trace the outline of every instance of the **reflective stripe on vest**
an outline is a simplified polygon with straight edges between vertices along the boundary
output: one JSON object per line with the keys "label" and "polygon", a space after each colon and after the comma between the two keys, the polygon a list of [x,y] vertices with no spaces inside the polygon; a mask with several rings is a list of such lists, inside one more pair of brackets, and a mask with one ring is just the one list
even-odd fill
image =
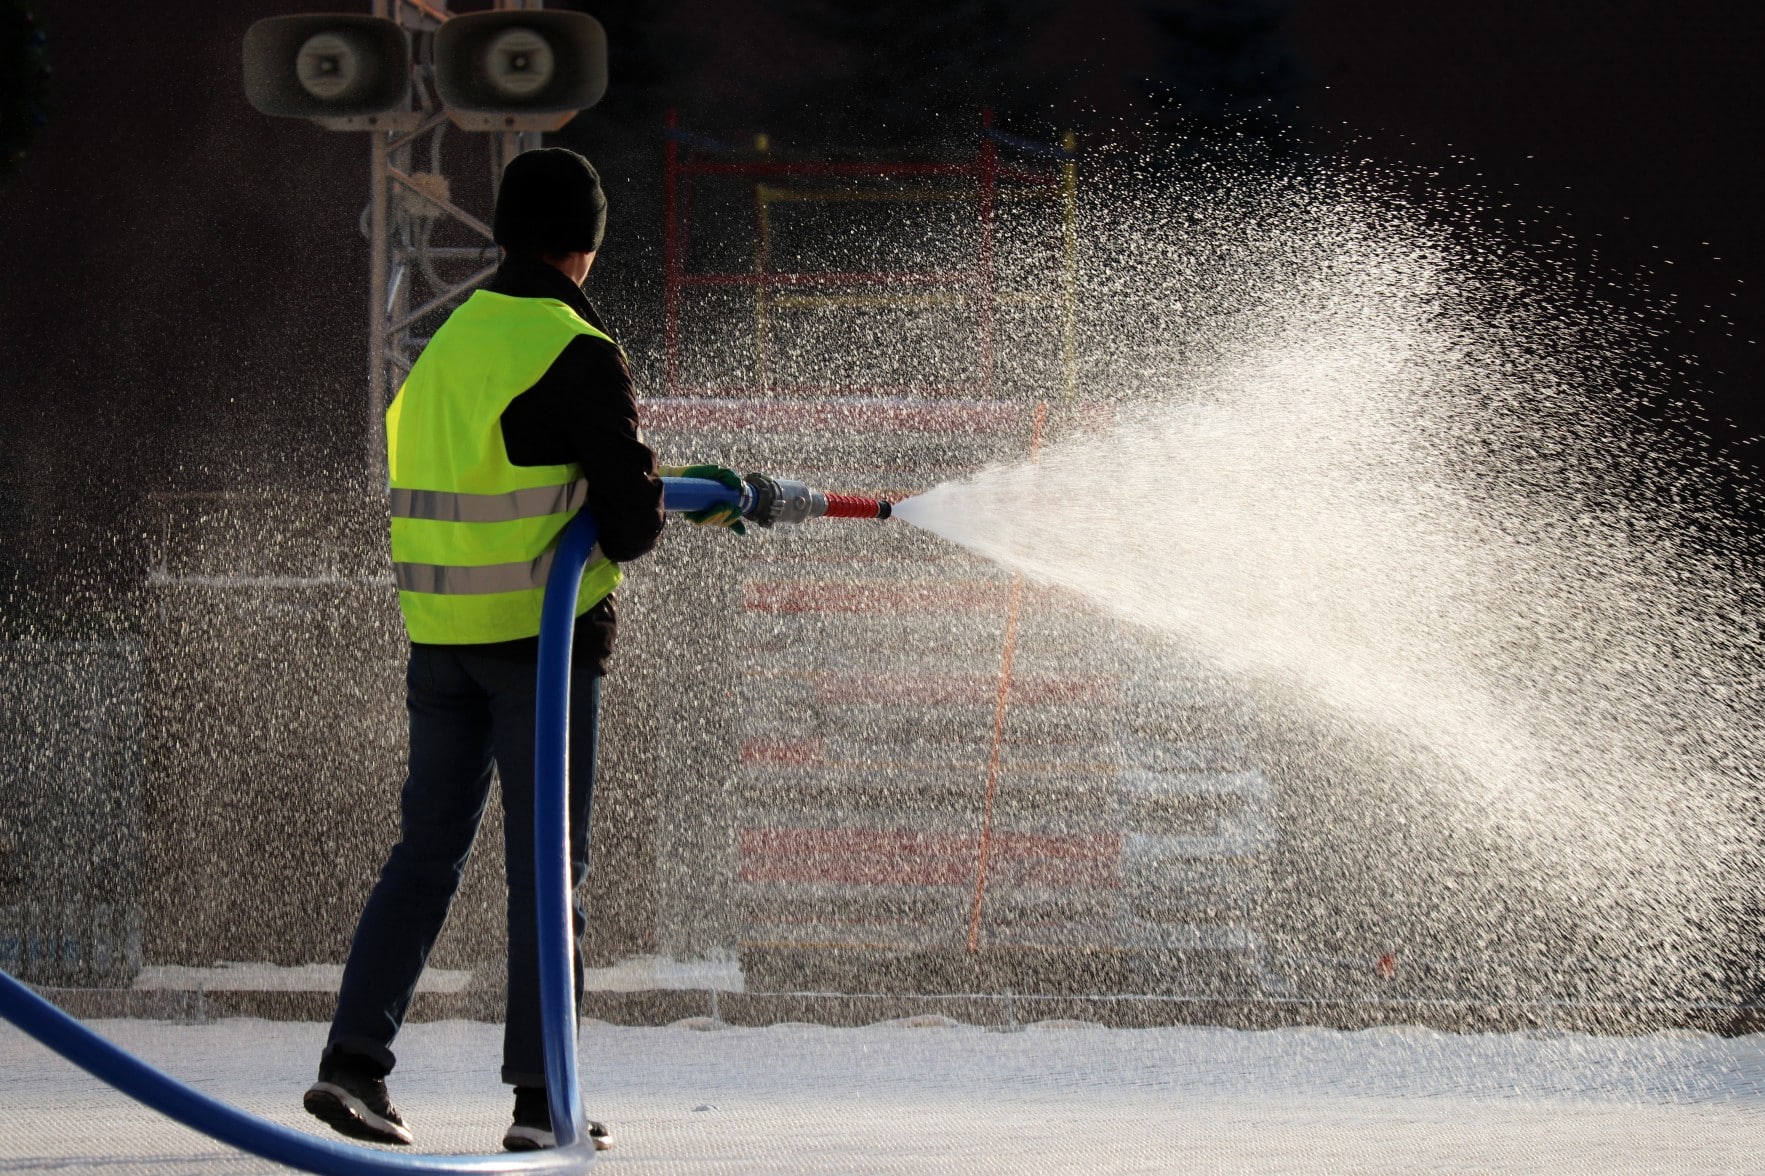
{"label": "reflective stripe on vest", "polygon": [[580,479],[565,485],[527,488],[501,494],[470,494],[457,492],[393,488],[391,492],[391,513],[393,517],[451,522],[485,523],[510,521],[576,511],[587,499],[587,482]]}
{"label": "reflective stripe on vest", "polygon": [[[566,346],[580,335],[608,338],[557,299],[513,297],[479,290],[451,314],[422,353],[386,414],[393,568],[406,629],[413,641],[428,644],[483,644],[536,635],[545,586],[561,531],[587,500],[588,476],[577,463],[520,467],[509,461],[501,433],[501,416],[511,402],[540,379]],[[580,615],[610,593],[620,580],[620,570],[596,548],[584,576],[575,611]]]}
{"label": "reflective stripe on vest", "polygon": [[[535,560],[491,565],[459,566],[413,563],[394,563],[394,581],[402,591],[459,596],[514,592],[544,588],[555,556],[555,549],[549,549]],[[590,552],[590,565],[604,558],[597,544]]]}

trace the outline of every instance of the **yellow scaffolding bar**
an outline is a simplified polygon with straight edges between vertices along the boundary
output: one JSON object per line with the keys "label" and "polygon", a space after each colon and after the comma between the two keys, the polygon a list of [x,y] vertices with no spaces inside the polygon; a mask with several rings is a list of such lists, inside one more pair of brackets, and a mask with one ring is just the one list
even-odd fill
{"label": "yellow scaffolding bar", "polygon": [[[965,292],[923,294],[769,294],[766,305],[773,309],[829,309],[859,307],[930,307],[962,305],[972,301],[973,295]],[[1022,291],[995,292],[994,302],[1007,305],[1028,306],[1060,303],[1064,308],[1070,301],[1064,290],[1053,294]]]}
{"label": "yellow scaffolding bar", "polygon": [[[815,202],[857,202],[974,201],[979,199],[978,190],[955,188],[923,188],[886,190],[814,189],[785,188],[756,184],[756,198],[764,203]],[[996,199],[1018,200],[1047,198],[1063,194],[1055,189],[1003,188],[996,193]],[[1065,164],[1063,170],[1070,169],[1073,165]]]}
{"label": "yellow scaffolding bar", "polygon": [[971,301],[972,294],[950,292],[925,294],[830,294],[826,295],[804,294],[776,294],[769,297],[768,305],[773,308],[812,309],[829,309],[845,307],[930,307],[960,305]]}

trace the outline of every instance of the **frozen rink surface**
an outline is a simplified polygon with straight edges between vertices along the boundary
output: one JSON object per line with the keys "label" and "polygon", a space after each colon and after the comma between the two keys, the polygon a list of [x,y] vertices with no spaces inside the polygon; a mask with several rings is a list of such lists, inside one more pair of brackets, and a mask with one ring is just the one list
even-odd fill
{"label": "frozen rink surface", "polygon": [[[1417,1029],[1245,1031],[1197,1028],[1133,1030],[1047,1024],[1012,1033],[912,1022],[846,1030],[794,1024],[755,1029],[625,1028],[590,1022],[583,1028],[582,1055],[589,1113],[614,1125],[618,1146],[595,1167],[608,1173],[676,1174],[1346,1172],[1765,1172],[1765,1035],[1729,1040],[1689,1032],[1626,1038],[1526,1035],[1458,1036]],[[142,1109],[0,1022],[0,1173],[241,1173],[276,1170]],[[96,1021],[102,1034],[207,1092],[282,1123],[320,1129],[298,1106],[323,1041],[323,1025],[237,1019],[202,1025],[147,1021]],[[425,1151],[495,1151],[511,1105],[498,1081],[500,1026],[445,1021],[406,1029],[390,1090]]]}

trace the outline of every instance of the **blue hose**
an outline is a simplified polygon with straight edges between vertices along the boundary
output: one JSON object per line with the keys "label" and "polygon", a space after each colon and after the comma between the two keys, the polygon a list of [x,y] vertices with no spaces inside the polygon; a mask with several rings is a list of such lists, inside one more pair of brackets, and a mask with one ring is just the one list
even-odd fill
{"label": "blue hose", "polygon": [[564,1174],[585,1172],[593,1161],[592,1142],[583,1147],[511,1154],[456,1156],[400,1154],[311,1135],[252,1115],[202,1093],[114,1045],[40,997],[10,975],[0,971],[0,1015],[39,1042],[135,1100],[179,1122],[236,1148],[284,1165],[330,1176],[364,1176],[368,1174],[431,1173],[475,1174],[492,1173]]}
{"label": "blue hose", "polygon": [[662,481],[664,489],[664,508],[671,512],[696,511],[710,506],[728,504],[743,510],[750,502],[752,491],[744,487],[739,490],[730,488],[715,480],[694,478],[664,477]]}
{"label": "blue hose", "polygon": [[[558,1146],[563,1149],[588,1140],[581,1102],[576,1048],[574,962],[567,799],[571,660],[577,599],[585,567],[598,538],[598,527],[591,511],[584,507],[562,533],[547,581],[540,624],[535,709],[535,848],[540,998],[549,1109]],[[707,479],[664,478],[664,507],[673,511],[695,510],[718,503],[742,504],[744,492]]]}
{"label": "blue hose", "polygon": [[574,962],[568,817],[568,753],[571,662],[577,599],[585,566],[599,535],[592,512],[585,508],[564,528],[546,584],[541,616],[535,704],[534,825],[541,1024],[544,1036],[544,1058],[551,1122],[559,1147],[589,1142],[581,1104],[576,1045]]}
{"label": "blue hose", "polygon": [[[574,962],[567,799],[571,662],[577,599],[585,567],[598,539],[598,525],[585,506],[562,532],[548,577],[541,614],[535,708],[535,861],[541,1018],[549,1108],[555,1136],[560,1149],[589,1141],[581,1100],[576,1045]],[[664,507],[672,511],[694,510],[718,503],[742,504],[743,492],[708,479],[664,478]]]}
{"label": "blue hose", "polygon": [[[540,623],[535,709],[535,862],[541,1019],[549,1106],[554,1134],[560,1149],[585,1144],[593,1154],[581,1101],[576,1044],[574,957],[569,856],[568,782],[571,663],[577,599],[585,567],[598,539],[598,524],[585,506],[562,532],[547,581]],[[664,478],[664,507],[671,511],[690,511],[721,503],[743,504],[745,492],[708,479]]]}

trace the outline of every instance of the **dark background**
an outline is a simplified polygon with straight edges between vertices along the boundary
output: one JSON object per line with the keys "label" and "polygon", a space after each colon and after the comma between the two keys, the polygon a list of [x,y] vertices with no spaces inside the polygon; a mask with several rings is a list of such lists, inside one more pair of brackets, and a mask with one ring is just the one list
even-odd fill
{"label": "dark background", "polygon": [[[1694,411],[1743,479],[1758,468],[1765,419],[1754,391],[1762,313],[1758,210],[1765,205],[1765,166],[1755,79],[1765,42],[1765,7],[1742,0],[1487,0],[1474,6],[1375,0],[846,4],[830,0],[751,4],[678,0],[599,12],[613,42],[613,93],[554,140],[586,150],[604,169],[615,215],[595,286],[649,381],[660,230],[659,181],[663,112],[677,105],[687,126],[737,142],[766,129],[784,152],[884,145],[931,151],[974,135],[974,109],[992,102],[1007,128],[1036,135],[1075,125],[1091,150],[1114,141],[1180,159],[1240,130],[1276,155],[1335,154],[1396,164],[1419,185],[1489,195],[1478,214],[1564,266],[1613,275],[1621,302],[1670,305],[1661,351],[1682,364]],[[79,584],[126,565],[131,509],[144,493],[198,489],[319,489],[358,476],[366,312],[366,244],[354,227],[367,193],[364,139],[253,113],[240,92],[239,44],[259,16],[340,6],[279,0],[151,6],[45,0],[35,6],[49,37],[52,114],[0,191],[0,610],[9,626],[96,629],[129,624]],[[488,185],[460,201],[487,211]]]}

